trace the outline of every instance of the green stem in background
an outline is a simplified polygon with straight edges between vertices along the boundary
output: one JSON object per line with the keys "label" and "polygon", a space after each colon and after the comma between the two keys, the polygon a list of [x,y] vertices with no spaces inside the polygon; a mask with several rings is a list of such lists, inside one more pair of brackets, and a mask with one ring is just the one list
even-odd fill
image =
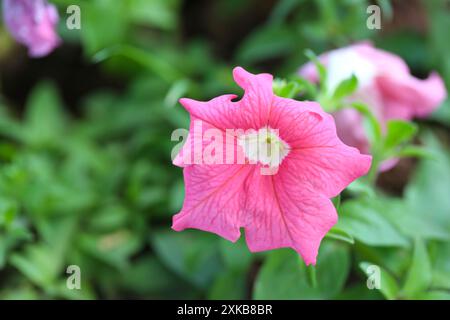
{"label": "green stem in background", "polygon": [[319,85],[321,89],[322,92],[327,92],[327,77],[328,77],[326,68],[325,67],[319,60],[315,53],[312,50],[308,49],[304,52],[306,56],[306,57],[314,63],[317,69],[319,77]]}
{"label": "green stem in background", "polygon": [[377,154],[377,152],[372,152],[372,162],[371,167],[368,174],[367,175],[367,179],[369,183],[369,185],[373,187],[375,186],[378,174],[379,168],[380,162],[381,164],[380,158]]}
{"label": "green stem in background", "polygon": [[369,107],[362,103],[356,102],[351,104],[351,107],[355,109],[362,114],[367,122],[366,131],[371,145],[372,163],[371,167],[367,176],[367,178],[371,186],[375,185],[379,169],[380,164],[383,159],[383,149],[382,144],[384,139],[381,125],[376,117],[369,108]]}
{"label": "green stem in background", "polygon": [[316,288],[317,286],[317,282],[316,267],[312,265],[308,265],[306,271],[307,271],[308,279],[309,283],[312,288]]}
{"label": "green stem in background", "polygon": [[322,93],[319,93],[317,97],[317,101],[323,109],[324,111],[328,113],[332,113],[338,110],[338,106],[336,106],[332,100],[328,95],[321,92]]}

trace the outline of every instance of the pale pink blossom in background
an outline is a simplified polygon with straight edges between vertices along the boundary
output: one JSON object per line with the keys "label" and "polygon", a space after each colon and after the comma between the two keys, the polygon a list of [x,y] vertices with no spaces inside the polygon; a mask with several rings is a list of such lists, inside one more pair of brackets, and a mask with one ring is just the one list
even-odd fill
{"label": "pale pink blossom in background", "polygon": [[[191,124],[188,140],[174,163],[183,168],[185,184],[185,200],[181,211],[174,216],[172,229],[179,231],[188,228],[194,228],[215,233],[233,242],[240,238],[240,228],[244,228],[248,248],[254,252],[290,246],[301,255],[306,264],[315,264],[319,246],[322,239],[337,221],[337,213],[330,199],[338,195],[348,184],[369,171],[372,157],[361,154],[356,148],[350,147],[341,142],[337,136],[333,117],[323,111],[317,102],[301,102],[276,96],[272,92],[272,76],[268,74],[254,75],[237,66],[233,73],[235,81],[245,92],[241,100],[235,102],[236,95],[224,95],[205,102],[181,98],[181,103],[190,114]],[[234,164],[199,164],[185,163],[182,153],[191,152],[196,140],[202,138],[202,133],[195,133],[193,126],[201,120],[203,132],[214,128],[226,134],[226,129],[253,129],[253,133],[231,136],[222,148],[233,145],[236,151]],[[268,138],[263,142],[275,146],[281,156],[275,159],[264,158],[257,159],[251,148],[243,147],[242,141],[253,143],[255,137]],[[262,175],[262,167],[276,169],[272,175]],[[247,162],[240,164],[236,161],[239,155],[245,155]],[[204,139],[198,143],[205,143]]]}
{"label": "pale pink blossom in background", "polygon": [[[331,93],[342,80],[349,78],[353,73],[358,79],[359,85],[357,90],[349,101],[359,101],[368,105],[384,127],[387,121],[391,119],[410,120],[416,117],[425,117],[438,108],[445,99],[447,94],[443,79],[433,71],[425,81],[412,76],[406,63],[398,56],[383,50],[377,49],[369,42],[362,42],[353,45],[328,52],[320,56],[319,60],[324,64],[328,71],[327,87]],[[362,115],[349,107],[334,113],[339,137],[346,143],[356,147],[363,153],[369,153],[369,143],[364,131]],[[300,69],[300,74],[312,82],[318,82],[318,74],[314,64],[308,63]]]}
{"label": "pale pink blossom in background", "polygon": [[57,10],[55,6],[48,4],[46,0],[3,0],[3,15],[6,26],[16,41],[27,46],[31,57],[42,57],[47,55],[53,51],[55,47],[59,45],[61,41],[55,29],[59,19]]}

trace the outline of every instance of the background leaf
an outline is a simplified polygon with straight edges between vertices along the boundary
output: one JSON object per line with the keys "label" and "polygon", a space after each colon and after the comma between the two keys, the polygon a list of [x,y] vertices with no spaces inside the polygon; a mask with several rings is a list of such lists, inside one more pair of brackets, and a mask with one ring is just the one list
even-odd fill
{"label": "background leaf", "polygon": [[271,253],[261,269],[256,280],[254,295],[254,299],[318,299],[331,298],[339,292],[346,280],[349,272],[350,260],[348,248],[331,241],[323,244],[320,248],[316,270],[317,283],[317,287],[313,288],[308,280],[307,268],[296,253],[291,250],[278,250]]}
{"label": "background leaf", "polygon": [[425,291],[430,285],[432,276],[431,271],[431,266],[428,255],[426,247],[422,240],[418,239],[415,242],[414,252],[411,265],[403,287],[401,292],[407,297],[413,298],[417,294]]}
{"label": "background leaf", "polygon": [[339,219],[336,227],[349,234],[357,240],[369,245],[376,246],[408,246],[408,241],[400,233],[397,229],[393,226],[379,213],[383,205],[374,203],[378,200],[371,201],[368,199],[362,199],[360,200],[356,200],[348,201],[341,205]]}

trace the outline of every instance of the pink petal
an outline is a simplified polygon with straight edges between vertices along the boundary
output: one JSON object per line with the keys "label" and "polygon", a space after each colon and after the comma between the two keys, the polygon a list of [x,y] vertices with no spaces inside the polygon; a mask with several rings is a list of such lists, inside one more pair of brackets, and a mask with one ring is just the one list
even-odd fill
{"label": "pink petal", "polygon": [[312,186],[316,192],[322,191],[329,198],[336,196],[352,182],[356,179],[368,173],[371,165],[371,156],[360,154],[356,148],[349,147],[341,143],[336,145],[322,146],[295,149],[288,155],[283,164],[287,170],[289,170],[299,183]]}
{"label": "pink petal", "polygon": [[201,120],[211,126],[225,131],[226,128],[235,128],[236,125],[240,124],[238,120],[233,115],[238,112],[239,105],[231,101],[237,97],[234,93],[217,97],[209,101],[204,102],[186,98],[183,98],[179,100],[183,107],[188,111],[190,115],[196,119]]}
{"label": "pink petal", "polygon": [[390,119],[395,118],[408,120],[416,116],[421,117],[426,116],[438,108],[445,99],[447,95],[446,89],[442,79],[437,73],[432,73],[427,79],[421,80],[409,75],[393,76],[382,76],[377,78],[377,82],[379,89],[382,93],[386,105],[385,110],[385,118]]}
{"label": "pink petal", "polygon": [[[343,144],[337,137],[333,117],[323,112],[317,103],[295,101],[274,96],[272,92],[271,75],[252,75],[241,68],[235,68],[234,73],[236,81],[246,90],[243,98],[237,102],[232,102],[233,96],[222,96],[205,103],[187,99],[180,100],[191,115],[191,123],[189,139],[175,163],[182,166],[186,185],[186,196],[182,210],[173,218],[173,229],[178,231],[188,228],[195,228],[215,233],[231,241],[236,241],[240,235],[240,228],[245,227],[247,241],[251,250],[257,251],[283,247],[292,247],[300,253],[307,264],[315,263],[319,245],[323,237],[336,222],[337,216],[334,207],[328,198],[336,195],[353,180],[366,173],[370,165],[370,156],[362,156],[358,151]],[[227,135],[227,129],[259,129],[267,126],[278,131],[280,138],[289,145],[290,151],[272,176],[262,175],[260,164],[217,164],[211,165],[186,163],[182,154],[192,152],[192,147],[208,130],[215,129],[221,134]],[[202,121],[202,129],[195,131],[195,121]],[[236,135],[228,144],[236,148]],[[233,155],[238,156],[243,151],[238,149]]]}
{"label": "pink petal", "polygon": [[224,95],[205,102],[196,101],[191,99],[180,99],[180,102],[191,115],[210,124],[212,126],[223,130],[232,128],[247,129],[251,128],[258,129],[268,122],[269,113],[273,97],[272,84],[272,76],[268,74],[262,74],[254,75],[246,71],[240,67],[236,67],[233,72],[234,79],[245,91],[244,95],[240,101],[232,102],[236,95]]}
{"label": "pink petal", "polygon": [[265,73],[255,75],[248,72],[239,66],[233,69],[233,76],[235,81],[240,87],[244,89],[245,93],[240,102],[241,108],[244,114],[240,116],[245,118],[252,123],[250,126],[244,127],[240,127],[245,129],[249,128],[258,129],[268,122],[270,115],[270,111],[273,98],[274,97],[272,84],[273,80],[273,76]]}
{"label": "pink petal", "polygon": [[[240,101],[235,102],[231,101],[238,96],[232,94],[224,95],[215,98],[209,101],[203,102],[185,98],[180,99],[180,102],[191,115],[191,123],[189,136],[181,151],[174,160],[174,164],[178,166],[185,166],[193,163],[192,158],[194,157],[198,158],[202,148],[196,148],[193,146],[197,143],[203,144],[203,148],[210,142],[202,140],[202,136],[207,129],[216,128],[224,132],[224,142],[227,129],[259,129],[267,124],[274,95],[273,96],[272,83],[273,77],[269,74],[262,74],[254,75],[246,71],[240,67],[236,67],[233,71],[233,75],[235,80],[245,91],[244,95]],[[194,121],[201,121],[203,129],[201,132],[194,133]],[[236,153],[235,157],[238,157],[237,153],[241,152],[240,148],[235,147]],[[231,143],[235,146],[236,140]]]}
{"label": "pink petal", "polygon": [[[239,163],[243,165],[244,161],[239,162],[238,159],[245,159],[245,157],[242,153],[242,149],[237,144],[237,136],[235,133],[220,129],[211,125],[210,123],[199,119],[192,115],[191,117],[189,133],[183,146],[178,154],[173,161],[174,165],[182,167],[194,164],[234,164]],[[209,151],[213,148],[215,148],[215,153],[213,157]],[[218,145],[216,149],[213,145],[217,138]]]}
{"label": "pink petal", "polygon": [[350,108],[344,108],[333,114],[336,124],[338,137],[347,145],[352,146],[358,149],[361,153],[365,154],[369,154],[370,150],[369,151],[370,146],[363,124],[363,116],[359,112],[354,109]]}
{"label": "pink petal", "polygon": [[379,73],[383,73],[384,72],[394,74],[409,74],[409,68],[402,58],[390,52],[376,48],[373,45],[370,41],[363,41],[365,42],[360,42],[348,47],[353,49],[357,52],[363,57],[375,65]]}
{"label": "pink petal", "polygon": [[56,7],[50,4],[45,0],[4,0],[3,5],[3,12],[5,23],[11,33],[17,42],[21,43],[27,46],[29,50],[29,55],[33,57],[41,57],[48,54],[62,42],[56,31],[56,27],[59,19]]}
{"label": "pink petal", "polygon": [[[436,73],[432,73],[428,79],[422,80],[413,77],[405,61],[398,56],[389,52],[375,48],[370,42],[366,41],[325,53],[318,58],[326,67],[332,54],[336,55],[350,51],[372,66],[372,70],[360,85],[355,93],[347,99],[348,103],[355,101],[367,104],[384,128],[387,120],[394,119],[410,120],[416,117],[425,117],[437,108],[445,99],[447,95],[445,86],[441,78]],[[344,109],[334,113],[338,134],[344,143],[357,148],[363,153],[369,153],[369,142],[364,131],[362,118],[356,116],[356,112],[349,109]],[[314,82],[318,82],[318,72],[312,63],[308,63],[299,70],[301,75]],[[384,171],[394,166],[397,160],[381,163],[380,170]],[[358,67],[350,60],[347,69]],[[345,74],[346,65],[342,65],[341,73]]]}
{"label": "pink petal", "polygon": [[326,114],[325,114],[319,104],[315,102],[303,101],[302,102],[291,99],[283,98],[276,96],[273,100],[270,119],[268,124],[271,128],[278,129],[281,138],[290,145],[291,149],[297,147],[299,142],[309,143],[307,137],[308,133],[321,121],[324,116],[330,117]]}
{"label": "pink petal", "polygon": [[173,223],[172,228],[178,232],[187,228],[194,228],[215,233],[226,239],[234,242],[240,237],[240,233],[239,229],[241,216],[245,213],[243,207],[247,194],[244,189],[244,181],[255,168],[254,166],[236,165],[214,165],[206,166],[193,165],[184,168],[185,190],[185,199],[182,210],[178,214],[173,217]]}
{"label": "pink petal", "polygon": [[248,214],[245,227],[246,240],[250,250],[254,252],[286,247],[291,247],[299,253],[307,265],[315,264],[319,246],[322,239],[329,230],[337,221],[337,215],[335,209],[330,200],[320,194],[315,194],[310,190],[306,189],[304,185],[298,184],[296,179],[288,173],[282,175],[268,176],[263,176],[256,170],[248,180],[246,186],[250,193],[246,203],[246,210]]}
{"label": "pink petal", "polygon": [[355,148],[346,145],[337,137],[335,123],[333,117],[323,111],[317,103],[309,102],[301,102],[277,97],[272,108],[271,127],[280,128],[280,137],[290,145],[291,151],[284,160],[280,170],[290,172],[296,177],[298,184],[309,185],[317,192],[321,192],[330,198],[337,195],[350,183],[357,178],[367,173],[371,164],[371,156],[362,154]]}

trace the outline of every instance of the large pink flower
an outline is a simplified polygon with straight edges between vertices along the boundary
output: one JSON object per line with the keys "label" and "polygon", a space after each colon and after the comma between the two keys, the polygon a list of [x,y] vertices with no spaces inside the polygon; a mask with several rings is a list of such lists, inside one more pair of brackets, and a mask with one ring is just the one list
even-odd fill
{"label": "large pink flower", "polygon": [[52,5],[48,4],[46,0],[3,0],[3,14],[6,25],[11,33],[18,42],[27,46],[29,50],[29,55],[33,57],[41,57],[50,53],[53,49],[59,45],[61,41],[55,29],[59,19],[57,9]]}
{"label": "large pink flower", "polygon": [[[289,246],[299,252],[306,264],[315,264],[320,242],[337,220],[337,215],[330,198],[336,196],[352,181],[368,172],[372,157],[360,154],[358,150],[342,143],[337,137],[333,117],[322,111],[319,104],[312,102],[301,102],[276,96],[272,92],[272,76],[268,74],[254,75],[237,66],[233,71],[234,79],[246,92],[240,101],[234,101],[236,95],[224,95],[205,102],[182,98],[180,102],[190,114],[191,122],[188,140],[174,161],[176,165],[183,167],[186,191],[182,211],[173,217],[173,230],[180,231],[186,228],[195,228],[215,233],[233,242],[240,238],[240,227],[245,228],[247,243],[251,251],[260,251]],[[257,156],[254,146],[264,149],[268,147],[273,151]],[[215,152],[208,147],[215,143]],[[214,160],[208,159],[211,155],[215,155]]]}
{"label": "large pink flower", "polygon": [[[327,67],[328,73],[327,85],[330,92],[343,80],[355,74],[359,81],[359,87],[350,100],[363,102],[368,105],[384,126],[387,120],[393,119],[410,120],[415,117],[425,117],[438,107],[446,97],[447,93],[443,82],[440,76],[434,72],[425,80],[418,79],[412,76],[406,63],[399,57],[393,54],[373,47],[370,42],[362,42],[346,47],[331,51],[320,56],[319,60]],[[356,147],[363,153],[369,153],[369,144],[363,128],[362,117],[355,110],[347,108],[334,113],[339,137],[346,143]],[[313,63],[308,63],[300,69],[300,74],[315,83],[318,79],[318,73]]]}

